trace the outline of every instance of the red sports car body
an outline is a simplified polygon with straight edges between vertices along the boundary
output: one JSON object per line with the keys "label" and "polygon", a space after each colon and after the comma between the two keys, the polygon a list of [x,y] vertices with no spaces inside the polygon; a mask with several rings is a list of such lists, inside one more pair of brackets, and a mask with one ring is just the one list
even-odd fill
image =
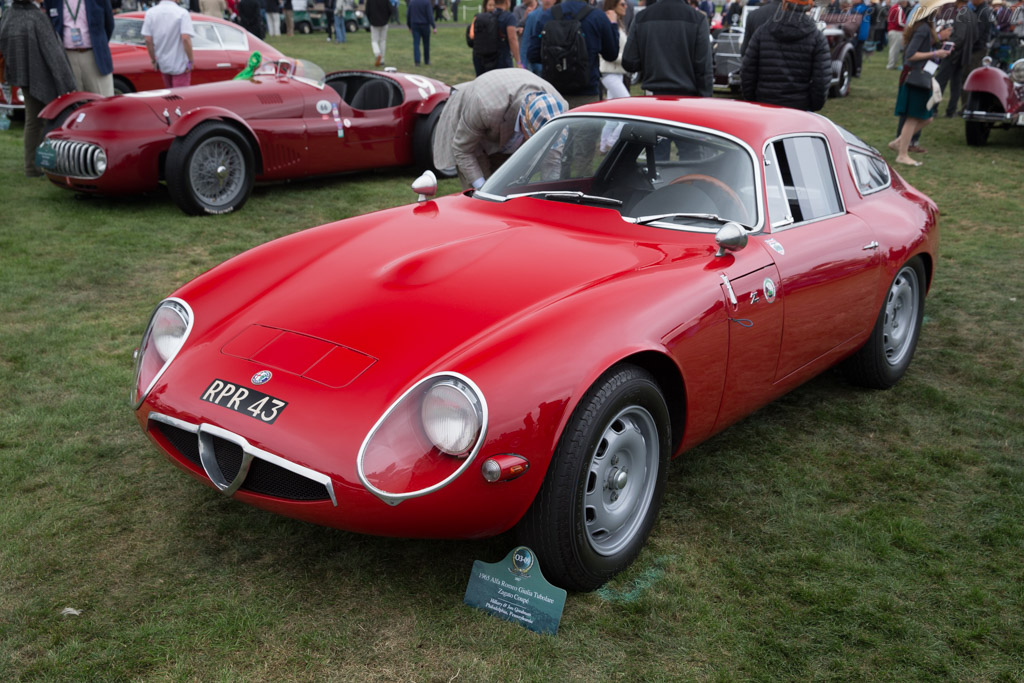
{"label": "red sports car body", "polygon": [[[229,80],[245,68],[252,53],[259,52],[264,62],[277,61],[285,57],[278,50],[232,22],[192,12],[191,16],[196,34],[193,40],[194,65],[191,79],[193,84]],[[114,89],[117,94],[164,88],[162,77],[152,66],[141,31],[145,12],[128,12],[115,16],[115,28],[110,40],[110,47],[114,70]],[[25,104],[19,88],[10,90],[4,87],[0,92],[0,109],[22,110]]]}
{"label": "red sports car body", "polygon": [[123,195],[154,190],[165,179],[172,197],[187,214],[222,213],[242,207],[255,183],[417,163],[427,167],[432,163],[429,141],[450,88],[442,83],[418,75],[361,71],[334,72],[323,82],[295,75],[293,61],[266,64],[253,78],[104,98],[88,93],[74,93],[55,100],[40,115],[59,126],[47,135],[36,161],[56,185],[80,192]]}
{"label": "red sports car body", "polygon": [[936,205],[891,169],[875,150],[822,116],[787,109],[703,98],[627,98],[580,107],[547,123],[481,189],[324,225],[254,248],[184,285],[156,308],[137,354],[133,402],[137,420],[149,438],[179,469],[245,503],[319,524],[370,534],[434,538],[480,538],[516,528],[554,582],[579,591],[596,588],[634,560],[655,520],[669,460],[838,362],[856,383],[885,389],[908,368],[921,327],[924,302],[936,262]]}

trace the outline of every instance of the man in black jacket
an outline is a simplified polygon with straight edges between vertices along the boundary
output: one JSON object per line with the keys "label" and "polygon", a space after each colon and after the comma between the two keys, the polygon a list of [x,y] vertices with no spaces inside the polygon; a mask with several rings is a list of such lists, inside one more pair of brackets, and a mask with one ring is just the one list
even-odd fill
{"label": "man in black jacket", "polygon": [[782,10],[767,23],[761,26],[752,37],[742,61],[741,82],[743,96],[746,100],[812,111],[820,110],[825,105],[831,74],[830,52],[825,37],[806,12],[813,4],[813,0],[784,0]]}
{"label": "man in black jacket", "polygon": [[656,95],[685,95],[712,96],[713,70],[710,35],[707,16],[681,0],[659,0],[636,15],[630,29],[621,62],[626,71],[642,73],[644,90]]}
{"label": "man in black jacket", "polygon": [[740,56],[744,55],[751,40],[757,29],[781,13],[782,9],[782,0],[773,0],[772,2],[748,13],[744,23],[744,34],[740,49]]}

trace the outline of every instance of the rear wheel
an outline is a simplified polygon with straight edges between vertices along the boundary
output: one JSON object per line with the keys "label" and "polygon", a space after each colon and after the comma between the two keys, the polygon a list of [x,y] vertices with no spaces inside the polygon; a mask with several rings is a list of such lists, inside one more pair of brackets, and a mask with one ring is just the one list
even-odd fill
{"label": "rear wheel", "polygon": [[295,28],[299,33],[304,34],[310,34],[312,31],[312,27],[311,22],[303,21],[296,24]]}
{"label": "rear wheel", "polygon": [[440,169],[435,165],[433,149],[434,139],[440,117],[447,101],[438,103],[429,115],[418,118],[415,125],[413,137],[413,152],[414,160],[417,170],[431,170],[439,177],[453,177],[457,174],[455,168]]}
{"label": "rear wheel", "polygon": [[830,96],[838,98],[845,97],[849,94],[852,80],[852,57],[849,54],[842,59],[838,76],[838,81],[830,89]]}
{"label": "rear wheel", "polygon": [[169,193],[177,205],[187,214],[194,215],[226,213],[241,208],[249,197],[254,181],[254,156],[248,141],[231,126],[217,121],[208,121],[200,124],[183,137],[173,141],[167,156],[166,176]]}
{"label": "rear wheel", "polygon": [[345,28],[347,33],[353,33],[357,32],[358,28],[357,23],[353,20],[349,20],[345,22]]}
{"label": "rear wheel", "polygon": [[120,77],[114,77],[113,84],[114,94],[119,95],[131,93],[135,92],[135,90],[131,83],[125,79]]}
{"label": "rear wheel", "polygon": [[653,376],[637,366],[623,365],[606,372],[584,396],[566,427],[538,495],[517,528],[520,542],[535,550],[547,579],[570,590],[587,591],[596,589],[630,565],[641,550],[656,520],[665,484],[670,450],[670,423],[667,404]]}
{"label": "rear wheel", "polygon": [[920,258],[915,257],[902,266],[891,283],[871,336],[860,350],[844,362],[842,369],[849,380],[853,383],[871,388],[888,389],[897,383],[907,370],[915,351],[923,318],[926,281],[925,270]]}

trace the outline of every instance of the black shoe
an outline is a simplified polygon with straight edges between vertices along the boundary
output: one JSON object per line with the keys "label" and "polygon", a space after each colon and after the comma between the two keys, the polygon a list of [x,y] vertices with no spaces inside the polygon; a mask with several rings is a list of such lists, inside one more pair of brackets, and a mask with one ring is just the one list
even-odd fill
{"label": "black shoe", "polygon": [[955,112],[951,112],[947,111],[945,114],[945,118],[954,118],[955,116]]}

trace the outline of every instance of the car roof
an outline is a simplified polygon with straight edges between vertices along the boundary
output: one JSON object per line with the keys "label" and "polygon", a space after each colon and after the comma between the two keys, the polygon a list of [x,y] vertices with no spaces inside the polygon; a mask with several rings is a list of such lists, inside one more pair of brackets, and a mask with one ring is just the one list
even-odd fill
{"label": "car roof", "polygon": [[808,132],[819,133],[827,136],[835,133],[835,129],[826,118],[812,113],[788,108],[720,98],[649,96],[608,100],[572,109],[569,114],[588,112],[651,118],[694,125],[722,132],[744,141],[756,149],[760,149],[764,141],[777,136],[797,132]]}

